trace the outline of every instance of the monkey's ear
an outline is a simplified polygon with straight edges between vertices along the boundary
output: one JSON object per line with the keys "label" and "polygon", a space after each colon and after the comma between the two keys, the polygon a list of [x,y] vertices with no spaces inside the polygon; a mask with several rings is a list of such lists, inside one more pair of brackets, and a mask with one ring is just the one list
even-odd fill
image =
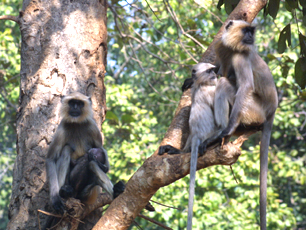
{"label": "monkey's ear", "polygon": [[229,21],[227,25],[225,27],[226,31],[227,30],[233,25],[233,21],[231,21],[233,20]]}

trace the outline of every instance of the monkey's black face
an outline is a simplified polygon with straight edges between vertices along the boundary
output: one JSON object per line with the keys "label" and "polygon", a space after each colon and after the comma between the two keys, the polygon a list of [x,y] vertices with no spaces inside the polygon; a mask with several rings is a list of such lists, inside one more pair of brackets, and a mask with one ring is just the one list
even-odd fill
{"label": "monkey's black face", "polygon": [[249,45],[253,45],[254,43],[254,37],[255,27],[249,26],[250,27],[246,27],[242,29],[242,31],[244,35],[242,42],[245,44]]}
{"label": "monkey's black face", "polygon": [[71,101],[70,99],[68,103],[69,107],[69,115],[73,117],[77,117],[81,115],[82,113],[82,109],[84,106],[84,102],[80,100],[78,100],[72,99]]}
{"label": "monkey's black face", "polygon": [[213,68],[208,69],[205,71],[208,77],[207,80],[208,78],[208,85],[216,85],[217,81],[217,76],[215,72],[216,68],[215,67]]}

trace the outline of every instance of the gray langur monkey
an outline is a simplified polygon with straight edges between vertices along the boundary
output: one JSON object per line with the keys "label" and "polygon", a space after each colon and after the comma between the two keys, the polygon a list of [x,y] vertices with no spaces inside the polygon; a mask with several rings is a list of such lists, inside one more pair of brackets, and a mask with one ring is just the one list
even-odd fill
{"label": "gray langur monkey", "polygon": [[166,152],[169,154],[178,154],[191,151],[190,170],[189,198],[188,205],[188,217],[187,230],[191,230],[192,228],[193,207],[195,188],[195,178],[197,166],[198,153],[202,156],[206,148],[207,143],[211,140],[213,140],[221,134],[222,128],[216,126],[214,115],[214,98],[216,86],[218,81],[214,65],[207,63],[198,63],[193,67],[192,74],[192,79],[194,79],[193,85],[191,91],[191,101],[192,101],[189,120],[190,135],[187,140],[183,152],[170,145],[160,146],[158,154],[161,155]]}
{"label": "gray langur monkey", "polygon": [[[46,162],[47,176],[49,182],[50,198],[52,205],[56,212],[60,213],[64,213],[64,205],[60,193],[60,189],[65,194],[70,193],[72,194],[76,191],[67,191],[66,184],[71,189],[75,188],[82,189],[77,196],[81,198],[82,202],[91,203],[95,201],[99,191],[99,185],[113,198],[113,187],[112,183],[106,174],[109,169],[109,165],[107,153],[102,144],[102,136],[94,120],[93,115],[90,98],[78,92],[75,92],[63,98],[60,112],[62,119],[58,127],[48,150]],[[74,178],[72,182],[73,186],[69,186],[70,178]],[[77,185],[78,180],[82,182],[82,186]],[[78,176],[77,174],[84,174]]]}
{"label": "gray langur monkey", "polygon": [[262,131],[260,147],[260,224],[261,230],[266,230],[267,177],[268,165],[268,151],[275,112],[278,105],[278,100],[276,88],[273,78],[268,66],[265,62],[257,53],[254,46],[255,34],[255,28],[245,21],[239,20],[228,21],[224,32],[220,41],[216,43],[215,49],[217,57],[216,62],[217,67],[219,67],[219,71],[224,77],[220,79],[215,94],[214,107],[216,124],[221,127],[226,127],[217,139],[220,140],[225,137],[228,137],[235,133],[237,127],[241,124],[245,126],[258,126],[262,127]]}
{"label": "gray langur monkey", "polygon": [[211,64],[207,63],[199,63],[193,67],[193,73],[195,76],[195,80],[193,86],[191,90],[191,97],[192,101],[190,115],[189,120],[190,134],[187,140],[185,147],[183,151],[188,152],[191,146],[190,174],[189,194],[188,211],[188,218],[187,229],[191,230],[192,228],[193,206],[195,189],[195,178],[197,166],[198,152],[201,155],[203,155],[206,149],[206,145],[201,144],[211,138],[213,139],[220,135],[222,130],[218,129],[215,124],[214,119],[214,113],[213,108],[214,98],[217,81],[217,77],[215,71],[215,66]]}

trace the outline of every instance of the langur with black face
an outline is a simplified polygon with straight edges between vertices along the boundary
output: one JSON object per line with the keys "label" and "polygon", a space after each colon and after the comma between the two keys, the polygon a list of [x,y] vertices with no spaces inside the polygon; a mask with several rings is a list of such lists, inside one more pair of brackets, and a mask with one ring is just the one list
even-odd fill
{"label": "langur with black face", "polygon": [[190,134],[182,151],[170,145],[160,146],[158,154],[162,155],[167,152],[169,154],[178,154],[191,151],[190,170],[189,198],[188,207],[188,217],[187,230],[191,230],[192,228],[193,207],[195,188],[195,178],[197,166],[198,153],[202,156],[206,149],[207,142],[216,138],[223,130],[215,125],[213,106],[214,102],[214,98],[217,81],[217,77],[215,72],[215,66],[208,63],[198,63],[193,67],[192,74],[192,79],[194,79],[193,85],[191,91],[191,102],[192,100],[189,121]]}
{"label": "langur with black face", "polygon": [[215,138],[222,132],[216,126],[214,121],[214,117],[213,106],[215,90],[217,82],[217,77],[214,71],[215,68],[216,67],[208,63],[199,63],[193,67],[193,74],[196,74],[195,79],[196,79],[191,90],[191,97],[192,101],[190,115],[189,120],[190,134],[187,140],[185,147],[183,151],[188,152],[191,146],[190,174],[189,194],[188,211],[188,219],[187,228],[188,230],[192,229],[193,206],[195,189],[195,178],[197,166],[198,152],[201,156],[206,149],[206,145],[201,144],[211,138]]}
{"label": "langur with black face", "polygon": [[110,180],[106,174],[109,169],[109,163],[107,153],[102,144],[102,136],[94,120],[92,111],[90,98],[78,92],[75,92],[62,98],[62,105],[60,111],[62,119],[60,124],[57,129],[49,148],[46,161],[47,177],[49,182],[50,198],[52,205],[56,212],[63,213],[65,208],[62,199],[73,196],[78,198],[85,203],[92,203],[96,200],[99,190],[99,186],[103,188],[113,199],[113,186]]}
{"label": "langur with black face", "polygon": [[239,20],[234,20],[227,23],[222,37],[215,47],[217,57],[216,64],[219,68],[219,72],[226,77],[219,80],[215,95],[214,108],[216,124],[220,127],[226,127],[217,139],[228,137],[235,133],[237,127],[241,124],[245,126],[262,126],[262,133],[260,147],[260,222],[261,230],[266,230],[266,200],[267,182],[268,160],[268,151],[275,112],[278,105],[277,93],[274,81],[271,73],[266,63],[257,53],[254,46],[255,32],[255,28],[245,21]]}

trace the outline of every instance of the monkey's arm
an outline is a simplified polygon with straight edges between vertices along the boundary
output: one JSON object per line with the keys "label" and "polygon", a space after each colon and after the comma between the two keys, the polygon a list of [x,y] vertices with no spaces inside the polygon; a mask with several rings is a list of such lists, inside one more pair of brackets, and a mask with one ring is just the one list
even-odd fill
{"label": "monkey's arm", "polygon": [[230,116],[228,125],[226,129],[225,128],[219,137],[220,138],[227,136],[232,135],[240,123],[241,117],[241,112],[244,108],[244,103],[248,97],[251,97],[254,90],[254,82],[252,68],[251,63],[248,58],[241,54],[236,54],[233,58],[232,62],[236,77],[236,83],[238,87],[237,92],[235,96],[235,100]]}
{"label": "monkey's arm", "polygon": [[65,142],[64,134],[59,126],[54,138],[54,139],[50,145],[47,156],[46,162],[47,178],[48,176],[49,185],[50,199],[53,206],[56,212],[63,213],[64,205],[59,195],[60,188],[64,185],[67,174],[69,169],[71,148],[68,145],[64,147],[64,140]]}

